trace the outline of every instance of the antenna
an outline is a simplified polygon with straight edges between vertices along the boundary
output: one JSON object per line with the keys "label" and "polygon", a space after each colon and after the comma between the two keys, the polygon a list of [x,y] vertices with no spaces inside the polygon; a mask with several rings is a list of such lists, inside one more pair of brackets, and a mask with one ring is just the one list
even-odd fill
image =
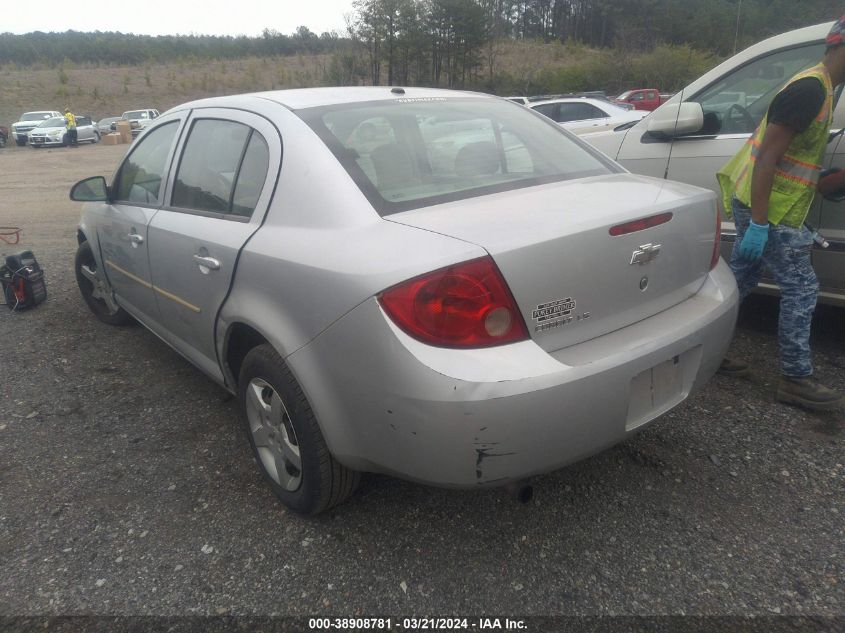
{"label": "antenna", "polygon": [[[663,177],[664,180],[668,179],[669,168],[671,161],[671,157],[676,137],[679,118],[681,105],[683,104],[685,87],[677,95],[679,98],[677,106],[675,122],[672,137],[670,140],[670,146]],[[692,49],[690,48],[688,57],[687,70],[689,69],[692,55]]]}

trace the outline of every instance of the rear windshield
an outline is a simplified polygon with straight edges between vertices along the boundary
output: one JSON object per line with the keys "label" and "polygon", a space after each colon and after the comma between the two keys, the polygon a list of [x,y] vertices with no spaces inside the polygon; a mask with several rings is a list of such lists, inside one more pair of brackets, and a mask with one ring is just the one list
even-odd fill
{"label": "rear windshield", "polygon": [[425,206],[535,185],[609,173],[618,169],[599,154],[574,141],[555,124],[523,107],[504,100],[429,98],[347,104],[302,110],[296,112],[324,141],[380,214],[385,215]]}

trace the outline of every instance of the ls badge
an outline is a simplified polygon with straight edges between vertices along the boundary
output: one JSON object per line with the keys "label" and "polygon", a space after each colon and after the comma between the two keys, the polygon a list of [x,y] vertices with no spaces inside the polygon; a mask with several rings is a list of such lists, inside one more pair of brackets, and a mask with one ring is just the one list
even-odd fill
{"label": "ls badge", "polygon": [[638,247],[632,254],[630,265],[644,265],[650,263],[660,254],[661,244],[646,244]]}

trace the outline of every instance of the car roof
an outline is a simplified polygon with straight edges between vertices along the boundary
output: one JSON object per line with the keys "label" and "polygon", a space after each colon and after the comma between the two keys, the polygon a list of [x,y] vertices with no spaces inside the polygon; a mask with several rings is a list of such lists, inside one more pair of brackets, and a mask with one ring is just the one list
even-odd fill
{"label": "car roof", "polygon": [[624,109],[607,100],[588,97],[567,97],[563,98],[556,98],[533,102],[528,105],[533,108],[538,105],[557,103],[573,103],[586,102],[598,106],[611,106],[618,109]]}
{"label": "car roof", "polygon": [[199,107],[230,107],[239,102],[245,105],[250,101],[259,100],[274,102],[292,110],[303,109],[331,105],[378,101],[400,101],[404,99],[420,100],[454,98],[500,99],[490,95],[465,91],[423,88],[404,88],[385,86],[387,87],[336,87],[281,90],[211,98],[190,102],[178,106],[173,110],[177,110]]}

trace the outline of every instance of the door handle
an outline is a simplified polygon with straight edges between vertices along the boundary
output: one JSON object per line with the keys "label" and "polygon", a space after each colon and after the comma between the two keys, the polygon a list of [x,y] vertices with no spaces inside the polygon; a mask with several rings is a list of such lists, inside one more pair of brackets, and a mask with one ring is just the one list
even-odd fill
{"label": "door handle", "polygon": [[193,257],[194,261],[202,268],[205,268],[211,270],[218,270],[220,267],[220,261],[212,257],[198,255],[194,253]]}
{"label": "door handle", "polygon": [[130,243],[137,246],[143,243],[144,239],[142,235],[134,233],[128,233],[127,237]]}

